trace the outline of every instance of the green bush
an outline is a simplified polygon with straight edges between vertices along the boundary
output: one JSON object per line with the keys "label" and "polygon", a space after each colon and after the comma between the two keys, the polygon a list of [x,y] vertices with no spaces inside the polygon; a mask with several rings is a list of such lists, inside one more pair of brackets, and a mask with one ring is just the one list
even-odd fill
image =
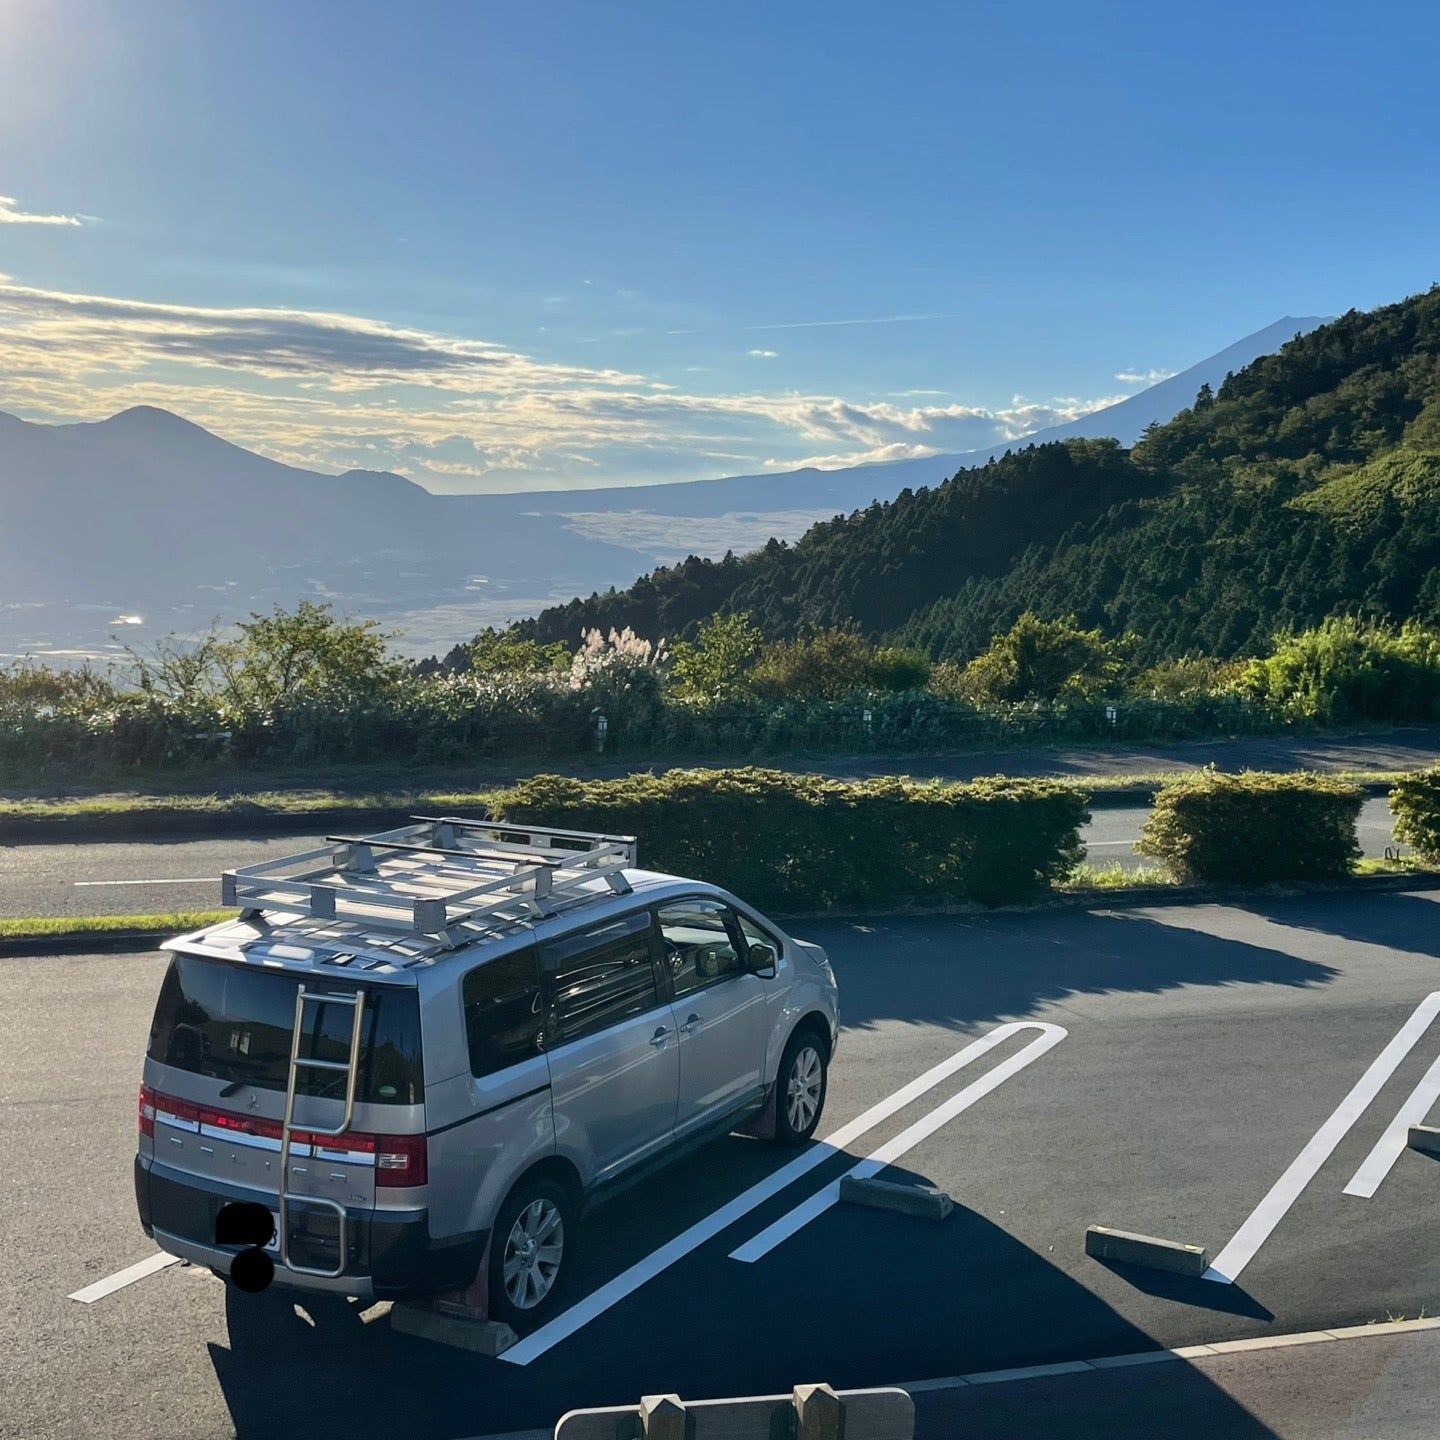
{"label": "green bush", "polygon": [[835,909],[885,910],[968,901],[997,904],[1036,897],[1069,872],[1082,856],[1077,828],[1088,819],[1084,794],[1058,782],[996,778],[961,785],[893,777],[853,782],[749,768],[640,774],[616,780],[586,781],[552,775],[535,776],[494,797],[490,811],[496,817],[637,836],[641,865],[716,883],[758,905],[781,913]]}
{"label": "green bush", "polygon": [[1136,848],[1142,853],[1161,859],[1182,880],[1252,883],[1332,879],[1348,874],[1360,853],[1354,831],[1363,796],[1357,787],[1316,775],[1249,772],[1231,775],[1205,770],[1164,787],[1157,796]]}
{"label": "green bush", "polygon": [[1399,778],[1392,786],[1389,793],[1389,806],[1395,817],[1394,838],[1411,847],[1427,860],[1440,859],[1440,765]]}
{"label": "green bush", "polygon": [[1311,630],[1277,636],[1271,656],[1248,662],[1237,682],[1242,691],[1297,718],[1328,724],[1360,722],[1403,723],[1440,718],[1440,634],[1411,621],[1398,627],[1337,616]]}

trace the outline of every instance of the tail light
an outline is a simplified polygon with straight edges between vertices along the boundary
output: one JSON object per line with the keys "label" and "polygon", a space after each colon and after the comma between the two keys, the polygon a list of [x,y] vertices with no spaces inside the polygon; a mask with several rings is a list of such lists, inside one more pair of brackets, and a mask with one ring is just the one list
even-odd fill
{"label": "tail light", "polygon": [[382,1135],[375,1138],[376,1160],[375,1181],[376,1187],[408,1187],[426,1184],[428,1179],[428,1154],[426,1137],[422,1134],[405,1135]]}
{"label": "tail light", "polygon": [[[382,1135],[353,1131],[335,1137],[297,1129],[292,1132],[293,1143],[323,1157],[342,1161],[358,1156],[374,1155],[375,1185],[383,1187],[408,1187],[422,1185],[428,1182],[428,1153],[424,1134]],[[153,1138],[156,1120],[192,1130],[225,1132],[279,1141],[282,1137],[281,1122],[263,1117],[232,1112],[179,1099],[141,1085],[138,1103],[138,1125],[140,1133]]]}

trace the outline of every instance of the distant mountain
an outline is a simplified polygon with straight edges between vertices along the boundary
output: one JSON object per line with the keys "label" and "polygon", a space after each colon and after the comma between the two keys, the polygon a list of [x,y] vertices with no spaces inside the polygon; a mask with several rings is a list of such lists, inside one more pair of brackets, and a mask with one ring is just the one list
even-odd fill
{"label": "distant mountain", "polygon": [[644,553],[573,534],[551,519],[517,514],[463,514],[450,502],[395,474],[360,471],[331,476],[287,466],[242,449],[164,410],[138,406],[97,423],[50,426],[0,415],[0,653],[64,648],[104,654],[116,619],[126,618],[126,634],[143,640],[172,629],[187,631],[306,595],[334,600],[340,608],[391,619],[445,605],[458,607],[454,618],[420,643],[439,643],[455,630],[533,610],[550,599],[634,572]]}
{"label": "distant mountain", "polygon": [[[99,422],[47,426],[0,414],[0,656],[35,651],[114,652],[113,632],[144,642],[172,629],[187,631],[309,595],[398,626],[411,650],[445,649],[487,624],[536,613],[555,600],[624,583],[648,567],[686,557],[754,549],[772,537],[795,539],[815,522],[944,478],[1008,448],[823,472],[814,470],[642,487],[480,496],[437,496],[396,474],[356,470],[334,477],[283,464],[242,449],[167,411],[140,405]],[[1167,419],[1191,401],[1202,382],[1217,386],[1228,371],[1318,322],[1287,318],[1134,397],[1024,442],[1078,435],[1115,435],[1128,445],[1151,421]]]}
{"label": "distant mountain", "polygon": [[985,449],[822,471],[814,468],[691,482],[559,492],[467,497],[463,503],[506,512],[581,514],[593,516],[606,512],[636,512],[659,517],[711,517],[783,511],[808,512],[816,519],[865,507],[877,499],[890,499],[903,489],[937,484],[964,468],[975,467],[1016,447],[1078,437],[1111,437],[1130,447],[1150,424],[1165,422],[1191,404],[1203,383],[1217,389],[1227,375],[1280,348],[1284,343],[1325,323],[1324,317],[1285,317],[1136,395],[1069,422]]}
{"label": "distant mountain", "polygon": [[682,636],[715,612],[749,611],[769,636],[793,634],[812,626],[857,625],[866,633],[923,647],[936,658],[968,659],[1026,609],[1134,635],[1141,661],[1193,653],[1226,656],[1256,652],[1282,627],[1306,627],[1335,612],[1440,622],[1440,291],[1439,287],[1395,305],[1325,323],[1235,373],[1201,401],[1194,396],[1197,371],[1175,378],[1196,400],[1128,450],[1106,439],[1074,438],[1015,446],[1009,454],[946,481],[817,525],[793,546],[778,544],[718,562],[697,559],[647,575],[631,587],[548,610],[526,626],[538,639],[573,638],[582,628],[631,626],[643,636]]}

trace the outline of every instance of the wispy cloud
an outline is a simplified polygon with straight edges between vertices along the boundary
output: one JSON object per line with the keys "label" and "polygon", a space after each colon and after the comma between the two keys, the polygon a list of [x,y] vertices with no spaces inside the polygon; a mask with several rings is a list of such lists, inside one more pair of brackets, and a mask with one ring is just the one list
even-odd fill
{"label": "wispy cloud", "polygon": [[0,195],[0,224],[56,226],[68,226],[77,227],[82,224],[82,218],[76,215],[39,213],[26,211],[19,208],[18,201],[13,197]]}
{"label": "wispy cloud", "polygon": [[1128,384],[1150,386],[1172,377],[1177,372],[1152,368],[1144,371],[1136,370],[1131,370],[1116,372],[1114,378],[1118,381]]}
{"label": "wispy cloud", "polygon": [[771,349],[755,348],[747,350],[747,356],[755,358],[777,358],[779,353]]}
{"label": "wispy cloud", "polygon": [[400,326],[342,312],[191,306],[43,289],[0,281],[0,406],[41,418],[95,418],[136,403],[162,405],[279,460],[320,469],[391,468],[440,490],[509,489],[686,478],[814,463],[833,467],[904,455],[983,449],[1083,413],[1111,400],[1015,401],[995,410],[934,399],[934,403],[856,402],[830,395],[788,392],[695,393],[656,376],[531,356],[495,342]]}
{"label": "wispy cloud", "polygon": [[757,331],[790,330],[818,328],[883,325],[953,319],[958,317],[946,312],[929,312],[925,313],[901,314],[876,317],[829,319],[771,323],[754,325],[745,328]]}

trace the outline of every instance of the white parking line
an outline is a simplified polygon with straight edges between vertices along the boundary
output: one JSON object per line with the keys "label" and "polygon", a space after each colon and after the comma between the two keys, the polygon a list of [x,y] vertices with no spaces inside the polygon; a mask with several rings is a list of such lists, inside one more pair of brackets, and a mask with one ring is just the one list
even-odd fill
{"label": "white parking line", "polygon": [[68,1298],[81,1303],[90,1304],[179,1262],[180,1257],[161,1252],[155,1254],[120,1271],[70,1294]]}
{"label": "white parking line", "polygon": [[1050,1029],[1038,1022],[1013,1022],[999,1026],[912,1081],[705,1218],[695,1224],[502,1353],[499,1359],[505,1363],[524,1366],[530,1363],[810,1171],[836,1157],[846,1146],[994,1047],[1021,1031]]}
{"label": "white parking line", "polygon": [[[1035,1040],[943,1104],[935,1108],[845,1173],[862,1180],[878,1173],[1064,1039],[1068,1031],[1056,1025],[1044,1024]],[[746,1263],[754,1263],[839,1201],[840,1182],[838,1178],[731,1253],[729,1258]]]}
{"label": "white parking line", "polygon": [[1225,1284],[1233,1283],[1423,1034],[1440,1011],[1440,990],[1427,996],[1274,1185],[1201,1278]]}
{"label": "white parking line", "polygon": [[219,877],[190,877],[184,878],[132,879],[99,880],[72,882],[74,888],[95,888],[129,886],[205,884],[219,884]]}
{"label": "white parking line", "polygon": [[1343,1193],[1368,1198],[1374,1195],[1407,1145],[1410,1125],[1423,1123],[1440,1095],[1440,1058],[1437,1058],[1406,1100],[1393,1120],[1345,1188]]}

